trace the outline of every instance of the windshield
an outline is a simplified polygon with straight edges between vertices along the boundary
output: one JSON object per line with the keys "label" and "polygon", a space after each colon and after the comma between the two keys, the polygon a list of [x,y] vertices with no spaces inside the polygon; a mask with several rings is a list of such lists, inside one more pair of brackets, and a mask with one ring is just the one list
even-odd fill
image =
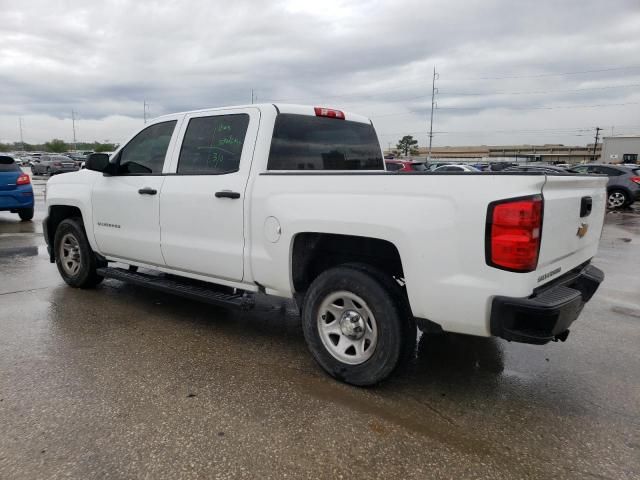
{"label": "windshield", "polygon": [[279,114],[276,120],[268,163],[268,170],[384,170],[383,158],[375,130],[371,124],[314,116],[291,114]]}

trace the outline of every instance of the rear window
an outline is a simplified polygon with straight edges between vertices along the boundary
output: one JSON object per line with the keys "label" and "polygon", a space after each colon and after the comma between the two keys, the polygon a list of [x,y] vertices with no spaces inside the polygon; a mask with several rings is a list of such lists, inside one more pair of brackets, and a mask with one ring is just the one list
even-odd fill
{"label": "rear window", "polygon": [[20,171],[20,167],[16,164],[14,159],[12,157],[6,156],[0,156],[0,172]]}
{"label": "rear window", "polygon": [[268,163],[268,170],[385,170],[381,151],[373,125],[324,117],[290,114],[279,114],[276,119]]}

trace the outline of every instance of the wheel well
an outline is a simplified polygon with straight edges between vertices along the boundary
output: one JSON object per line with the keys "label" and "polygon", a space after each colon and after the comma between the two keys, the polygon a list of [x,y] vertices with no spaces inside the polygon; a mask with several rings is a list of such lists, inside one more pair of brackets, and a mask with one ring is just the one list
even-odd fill
{"label": "wheel well", "polygon": [[47,226],[46,233],[47,237],[47,242],[51,247],[51,254],[50,254],[52,262],[55,258],[55,253],[53,248],[53,244],[55,236],[55,233],[59,224],[64,220],[68,218],[78,217],[82,217],[80,209],[72,206],[58,205],[50,207],[47,219]]}
{"label": "wheel well", "polygon": [[305,292],[316,277],[325,270],[344,263],[363,263],[375,266],[396,279],[403,279],[404,275],[400,255],[394,244],[388,241],[374,238],[348,235],[319,233],[301,233],[295,236],[292,254],[292,279],[295,293]]}

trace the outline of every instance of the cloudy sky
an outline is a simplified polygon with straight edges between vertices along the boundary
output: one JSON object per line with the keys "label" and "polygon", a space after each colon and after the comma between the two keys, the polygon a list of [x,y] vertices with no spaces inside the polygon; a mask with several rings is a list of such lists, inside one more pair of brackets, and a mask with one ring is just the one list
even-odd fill
{"label": "cloudy sky", "polygon": [[139,0],[73,1],[0,0],[0,141],[19,140],[18,117],[22,117],[25,142],[41,142],[55,137],[72,139],[71,110],[77,111],[77,139],[122,141],[143,124],[143,101],[149,102],[149,116],[197,108],[250,103],[252,88],[259,102],[287,102],[339,107],[372,117],[384,147],[404,134],[412,134],[424,145],[427,137],[433,65],[439,73],[434,145],[540,143],[589,144],[596,126],[604,127],[607,134],[640,133],[640,1],[582,0],[519,2],[511,0],[321,0],[258,1],[242,0],[145,1]]}

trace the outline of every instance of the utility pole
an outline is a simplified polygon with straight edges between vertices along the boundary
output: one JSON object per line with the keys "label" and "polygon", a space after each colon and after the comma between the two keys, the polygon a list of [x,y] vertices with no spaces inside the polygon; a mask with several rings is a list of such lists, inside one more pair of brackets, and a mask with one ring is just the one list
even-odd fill
{"label": "utility pole", "polygon": [[146,124],[147,120],[148,104],[145,99],[143,102],[143,116],[144,124]]}
{"label": "utility pole", "polygon": [[430,117],[429,140],[429,145],[427,163],[431,162],[432,147],[433,129],[433,122],[434,108],[436,104],[435,99],[435,95],[437,90],[435,86],[435,81],[440,77],[437,73],[434,64],[432,83],[432,87],[431,110]]}
{"label": "utility pole", "polygon": [[73,137],[74,151],[78,150],[77,149],[76,135],[75,120],[75,112],[72,108],[72,119]]}
{"label": "utility pole", "polygon": [[596,127],[595,141],[593,151],[593,161],[596,161],[596,150],[598,142],[599,134],[599,133],[602,129],[600,127]]}
{"label": "utility pole", "polygon": [[19,120],[19,129],[21,146],[23,153],[25,150],[23,136],[22,119],[20,115]]}
{"label": "utility pole", "polygon": [[257,100],[257,97],[254,96],[254,89],[251,89],[251,104],[254,104],[254,101]]}

